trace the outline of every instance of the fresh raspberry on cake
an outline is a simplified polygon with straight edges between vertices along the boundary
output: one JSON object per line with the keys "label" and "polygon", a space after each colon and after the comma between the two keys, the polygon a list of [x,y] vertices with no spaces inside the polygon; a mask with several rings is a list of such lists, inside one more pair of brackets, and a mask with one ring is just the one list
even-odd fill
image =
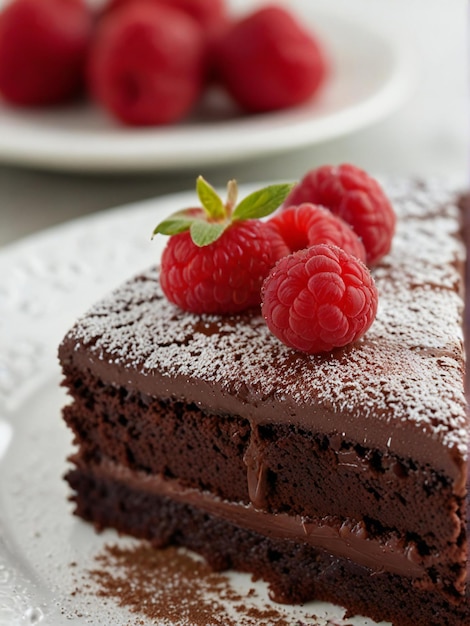
{"label": "fresh raspberry on cake", "polygon": [[292,206],[278,213],[267,223],[281,235],[292,252],[321,243],[336,245],[364,262],[366,261],[366,255],[364,247],[360,239],[346,222],[323,207],[309,203],[304,203],[298,206]]}
{"label": "fresh raspberry on cake", "polygon": [[374,281],[367,267],[355,257],[334,246],[321,244],[293,253],[279,261],[264,282],[262,292],[262,311],[271,332],[289,347],[311,354],[330,351],[354,342],[364,335],[371,325],[377,313],[378,296]]}
{"label": "fresh raspberry on cake", "polygon": [[220,81],[238,104],[244,109],[251,112],[260,112],[286,108],[297,105],[314,96],[323,82],[327,73],[327,65],[322,47],[313,33],[304,28],[289,11],[280,6],[270,5],[259,9],[232,24],[218,43],[217,49],[216,70]]}
{"label": "fresh raspberry on cake", "polygon": [[19,106],[46,106],[65,102],[78,96],[83,88],[86,57],[90,39],[92,34],[92,14],[86,0],[13,0],[4,7],[0,14],[0,93],[6,102]]}
{"label": "fresh raspberry on cake", "polygon": [[138,2],[126,5],[103,18],[99,23],[90,52],[88,79],[91,93],[98,102],[121,122],[131,125],[155,125],[176,122],[188,114],[200,95],[203,85],[205,73],[205,43],[201,27],[185,13],[164,4]]}
{"label": "fresh raspberry on cake", "polygon": [[361,169],[351,164],[345,164],[337,166],[325,166],[309,171],[291,193],[283,206],[288,207],[306,202],[310,202],[324,206],[350,224],[362,241],[366,250],[368,265],[374,265],[386,254],[390,251],[396,223],[396,217],[393,207],[378,182]]}
{"label": "fresh raspberry on cake", "polygon": [[279,259],[288,254],[289,250],[280,234],[258,218],[266,216],[279,207],[293,186],[288,184],[273,185],[252,193],[237,204],[237,189],[235,181],[229,181],[227,199],[224,203],[216,191],[200,176],[197,181],[197,192],[203,208],[191,208],[178,212],[162,222],[155,229],[153,233],[171,235],[162,255],[160,277],[162,289],[168,300],[185,310],[198,314],[207,313],[227,314],[236,313],[260,304],[262,283],[270,270]]}

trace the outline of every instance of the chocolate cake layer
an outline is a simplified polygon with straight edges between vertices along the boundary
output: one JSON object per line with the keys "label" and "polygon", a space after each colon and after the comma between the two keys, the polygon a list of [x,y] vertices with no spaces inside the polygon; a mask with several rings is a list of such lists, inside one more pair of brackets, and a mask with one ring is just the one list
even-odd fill
{"label": "chocolate cake layer", "polygon": [[279,602],[298,603],[314,599],[338,603],[348,608],[348,617],[355,614],[366,615],[377,621],[387,620],[398,626],[462,626],[470,622],[470,599],[468,595],[458,604],[452,603],[432,590],[412,587],[403,576],[392,574],[383,569],[375,572],[347,558],[334,557],[329,552],[295,540],[268,536],[261,532],[254,532],[220,517],[212,516],[196,506],[134,488],[124,482],[78,468],[70,473],[68,479],[76,494],[77,514],[94,523],[98,529],[112,526],[123,532],[151,541],[157,548],[171,544],[185,546],[203,555],[215,570],[232,568],[251,573],[270,582],[271,596]]}
{"label": "chocolate cake layer", "polygon": [[[336,434],[306,432],[293,426],[271,424],[250,429],[249,423],[239,416],[212,415],[193,405],[185,405],[179,401],[143,399],[123,388],[105,385],[91,375],[65,367],[67,386],[75,385],[74,404],[65,408],[64,417],[75,433],[81,452],[81,464],[85,459],[89,464],[109,460],[115,465],[141,472],[139,479],[149,484],[152,475],[178,479],[182,485],[198,490],[207,491],[228,501],[254,504],[255,509],[271,513],[303,516],[304,527],[310,523],[308,518],[326,517],[325,526],[334,519],[349,520],[363,538],[375,533],[392,538],[394,551],[403,556],[408,567],[401,572],[422,582],[436,579],[436,571],[444,588],[463,590],[465,563],[462,559],[464,501],[454,495],[449,479],[426,466],[417,466],[414,462],[343,440]],[[344,533],[331,549],[340,554],[351,537]],[[427,509],[436,511],[431,519],[422,512]],[[384,559],[374,562],[377,568],[386,566]],[[460,577],[455,568],[460,561]],[[389,550],[384,547],[382,557]]]}
{"label": "chocolate cake layer", "polygon": [[[163,543],[170,541],[199,550],[207,559],[261,574],[285,599],[325,598],[378,619],[393,619],[396,626],[411,624],[457,624],[467,610],[467,480],[469,428],[464,390],[463,313],[463,270],[465,250],[461,232],[461,215],[455,191],[405,182],[387,189],[398,215],[398,229],[392,253],[374,271],[380,299],[377,319],[363,340],[329,355],[309,356],[292,351],[272,336],[257,312],[227,317],[188,315],[168,303],[161,294],[155,269],[129,282],[86,314],[65,338],[59,352],[72,403],[63,413],[80,448],[68,480],[77,493],[77,513],[99,525],[107,525]],[[205,545],[215,528],[234,529],[249,542],[269,545],[270,557],[227,556],[242,549],[242,543],[218,548],[217,539]],[[132,506],[144,499],[153,513],[139,521]],[[420,622],[421,615],[431,616],[432,608],[417,613],[418,600],[435,608],[437,617]],[[192,539],[186,519],[198,519],[203,527]],[[171,507],[183,517],[166,532]],[[97,492],[120,513],[106,511],[95,496]],[[300,560],[297,570],[289,559],[294,552]],[[298,584],[298,598],[286,589]]]}

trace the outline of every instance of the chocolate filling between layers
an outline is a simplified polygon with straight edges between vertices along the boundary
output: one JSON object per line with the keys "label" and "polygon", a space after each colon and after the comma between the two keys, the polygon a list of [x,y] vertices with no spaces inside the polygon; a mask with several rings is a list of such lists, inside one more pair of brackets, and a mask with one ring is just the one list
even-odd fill
{"label": "chocolate filling between layers", "polygon": [[[124,486],[131,491],[166,497],[194,507],[205,513],[227,521],[237,526],[259,533],[272,538],[304,542],[315,548],[319,548],[332,555],[349,559],[376,572],[386,571],[411,578],[420,578],[420,588],[426,588],[426,568],[432,566],[438,557],[421,557],[416,543],[403,541],[396,533],[391,532],[374,535],[364,522],[356,522],[350,519],[341,519],[331,515],[318,519],[280,513],[271,513],[257,509],[251,504],[244,504],[220,499],[209,492],[185,487],[177,480],[130,470],[124,467],[105,460],[98,464],[91,463],[77,455],[70,458],[80,472],[91,474],[98,482],[113,482]],[[429,579],[429,588],[433,587],[433,582]]]}

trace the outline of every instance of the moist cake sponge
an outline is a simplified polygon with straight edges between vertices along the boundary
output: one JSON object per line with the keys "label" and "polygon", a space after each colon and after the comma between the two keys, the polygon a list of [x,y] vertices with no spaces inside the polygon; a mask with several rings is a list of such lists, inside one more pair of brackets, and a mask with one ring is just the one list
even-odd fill
{"label": "moist cake sponge", "polygon": [[465,362],[463,335],[465,249],[460,196],[451,188],[408,181],[384,185],[399,218],[392,252],[373,271],[380,298],[377,318],[367,335],[355,344],[326,355],[307,355],[290,350],[271,335],[259,313],[253,311],[234,316],[198,316],[179,310],[163,297],[155,268],[131,280],[94,307],[66,335],[59,350],[65,383],[73,401],[64,408],[64,417],[74,434],[77,447],[67,479],[73,490],[77,514],[101,528],[109,526],[162,546],[172,543],[198,551],[217,569],[232,567],[253,573],[269,581],[274,598],[286,603],[322,599],[343,605],[350,615],[361,614],[399,626],[459,626],[470,621],[467,557],[467,489],[469,426],[464,386]]}

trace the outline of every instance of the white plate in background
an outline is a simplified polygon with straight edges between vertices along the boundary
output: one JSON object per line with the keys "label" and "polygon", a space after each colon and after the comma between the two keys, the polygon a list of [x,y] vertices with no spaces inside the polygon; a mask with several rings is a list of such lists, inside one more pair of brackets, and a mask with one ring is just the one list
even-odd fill
{"label": "white plate in background", "polygon": [[102,111],[90,104],[75,105],[68,108],[37,111],[10,108],[0,102],[0,162],[61,170],[90,172],[161,171],[222,164],[304,147],[335,138],[368,126],[395,110],[405,99],[411,83],[410,58],[397,42],[392,41],[378,30],[372,31],[359,23],[336,16],[319,13],[315,16],[304,8],[305,15],[299,7],[297,14],[323,41],[331,62],[332,72],[328,82],[317,99],[298,107],[278,112],[255,115],[238,115],[225,101],[216,96],[191,119],[180,124],[163,127],[145,128],[122,127],[115,123]]}

